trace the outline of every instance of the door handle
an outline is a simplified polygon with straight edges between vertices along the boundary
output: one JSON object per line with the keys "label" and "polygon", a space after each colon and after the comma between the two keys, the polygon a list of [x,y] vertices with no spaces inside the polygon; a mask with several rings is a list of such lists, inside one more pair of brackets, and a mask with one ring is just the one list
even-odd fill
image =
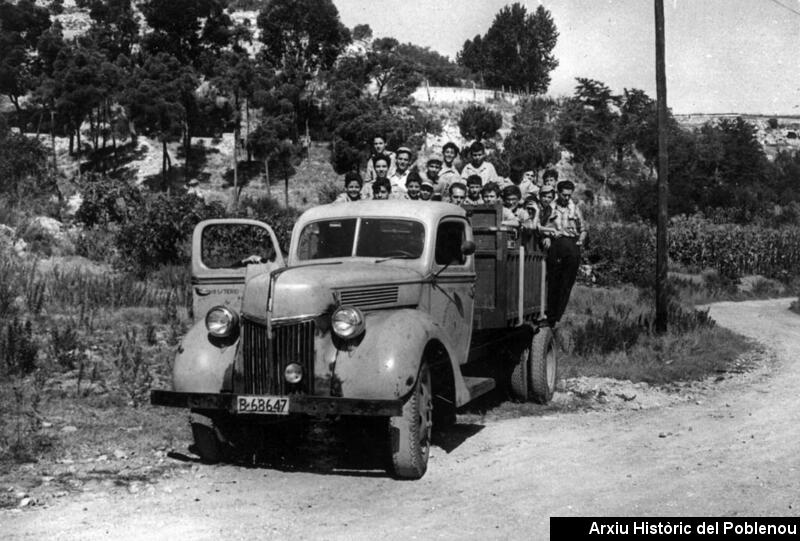
{"label": "door handle", "polygon": [[195,288],[195,291],[198,296],[206,296],[210,294],[212,292],[208,289],[202,288]]}

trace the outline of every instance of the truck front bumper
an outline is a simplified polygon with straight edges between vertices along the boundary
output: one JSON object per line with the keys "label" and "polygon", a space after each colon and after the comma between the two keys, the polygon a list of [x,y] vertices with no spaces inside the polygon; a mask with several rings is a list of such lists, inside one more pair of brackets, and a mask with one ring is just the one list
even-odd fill
{"label": "truck front bumper", "polygon": [[[402,414],[402,400],[383,400],[344,398],[302,395],[290,395],[289,400],[289,414],[378,416],[398,416]],[[208,410],[218,410],[236,413],[235,406],[238,395],[231,393],[193,393],[162,390],[152,390],[150,397],[151,405]]]}

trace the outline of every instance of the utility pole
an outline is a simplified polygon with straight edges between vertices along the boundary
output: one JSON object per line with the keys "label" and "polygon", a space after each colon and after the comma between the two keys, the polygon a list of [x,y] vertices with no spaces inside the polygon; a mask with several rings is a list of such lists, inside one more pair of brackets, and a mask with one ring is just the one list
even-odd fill
{"label": "utility pole", "polygon": [[665,33],[663,0],[655,0],[656,52],[656,74],[658,129],[658,208],[656,254],[656,282],[655,286],[656,300],[656,332],[663,333],[667,332],[668,299],[666,286],[667,278],[667,262],[668,240],[667,235],[668,213],[668,157],[667,146],[668,136],[667,113],[667,96],[665,66]]}

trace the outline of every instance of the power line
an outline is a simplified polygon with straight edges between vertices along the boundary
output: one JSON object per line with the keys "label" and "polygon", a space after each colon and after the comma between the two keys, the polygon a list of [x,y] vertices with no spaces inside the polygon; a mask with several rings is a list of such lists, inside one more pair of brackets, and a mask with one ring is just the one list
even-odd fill
{"label": "power line", "polygon": [[800,11],[798,11],[790,7],[783,4],[777,0],[771,0],[772,2],[785,9],[799,16],[800,16]]}

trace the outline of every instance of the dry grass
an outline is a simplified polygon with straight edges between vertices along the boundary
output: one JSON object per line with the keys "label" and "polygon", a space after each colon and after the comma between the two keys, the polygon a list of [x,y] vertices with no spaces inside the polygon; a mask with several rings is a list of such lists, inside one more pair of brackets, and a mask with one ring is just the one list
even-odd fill
{"label": "dry grass", "polygon": [[601,376],[636,382],[661,383],[701,379],[725,370],[742,354],[752,347],[743,337],[715,325],[705,313],[676,307],[670,322],[670,331],[661,336],[653,332],[653,302],[631,287],[616,289],[597,289],[578,286],[574,290],[570,305],[557,335],[564,354],[561,359],[561,375],[566,377],[589,376]]}

